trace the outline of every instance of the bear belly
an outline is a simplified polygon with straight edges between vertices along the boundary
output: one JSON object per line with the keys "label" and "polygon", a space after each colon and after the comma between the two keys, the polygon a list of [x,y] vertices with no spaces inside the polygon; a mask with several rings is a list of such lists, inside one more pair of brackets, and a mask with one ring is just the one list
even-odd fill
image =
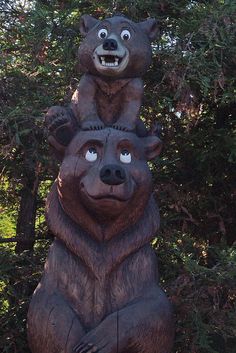
{"label": "bear belly", "polygon": [[99,91],[97,92],[96,98],[98,114],[101,119],[105,124],[105,125],[110,126],[116,122],[118,120],[121,108],[120,103],[122,98],[119,94],[117,95],[107,95],[103,93],[105,92]]}
{"label": "bear belly", "polygon": [[85,329],[89,330],[97,326],[107,315],[120,309],[134,300],[141,297],[144,292],[157,281],[157,270],[156,257],[149,244],[145,246],[135,253],[126,258],[119,266],[115,267],[107,274],[103,265],[99,274],[99,268],[95,275],[80,258],[72,254],[60,241],[56,240],[51,247],[45,267],[45,272],[42,285],[49,293],[53,291],[58,291],[71,308],[75,311]]}

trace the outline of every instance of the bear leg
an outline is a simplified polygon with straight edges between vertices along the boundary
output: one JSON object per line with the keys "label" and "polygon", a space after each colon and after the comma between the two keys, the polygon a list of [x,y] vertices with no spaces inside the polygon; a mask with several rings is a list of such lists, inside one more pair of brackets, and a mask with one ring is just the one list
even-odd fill
{"label": "bear leg", "polygon": [[76,314],[73,310],[66,302],[61,295],[57,293],[50,295],[44,290],[43,291],[40,287],[35,293],[30,304],[27,323],[28,329],[28,340],[32,353],[71,353],[75,344],[77,343],[80,338],[84,336],[85,332]]}

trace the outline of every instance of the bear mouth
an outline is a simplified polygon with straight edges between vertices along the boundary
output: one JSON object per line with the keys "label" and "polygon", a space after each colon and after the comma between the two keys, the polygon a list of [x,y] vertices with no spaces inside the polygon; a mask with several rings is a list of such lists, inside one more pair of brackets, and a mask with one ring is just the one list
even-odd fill
{"label": "bear mouth", "polygon": [[101,65],[105,67],[118,67],[121,63],[123,59],[124,58],[114,55],[98,55],[98,58]]}
{"label": "bear mouth", "polygon": [[105,194],[92,195],[88,192],[86,192],[86,196],[90,198],[91,200],[96,201],[112,201],[127,202],[130,198],[130,197],[117,195],[113,193],[112,194],[106,193],[108,194],[103,193]]}
{"label": "bear mouth", "polygon": [[127,198],[123,198],[113,194],[106,194],[108,195],[93,196],[89,195],[89,197],[95,200],[110,200],[124,202],[128,201],[128,199]]}
{"label": "bear mouth", "polygon": [[129,62],[129,53],[127,49],[125,48],[122,50],[117,50],[114,52],[108,52],[104,50],[100,47],[99,47],[95,49],[93,56],[93,60],[95,67],[99,73],[104,75],[107,76],[117,76],[124,72],[125,68],[126,69]]}
{"label": "bear mouth", "polygon": [[88,191],[84,183],[82,181],[80,187],[81,192],[85,197],[85,198],[89,199],[94,202],[111,201],[116,201],[121,203],[125,203],[130,200],[133,194],[135,185],[132,185],[131,190],[130,188],[129,192],[123,193],[125,192],[120,193],[116,192],[114,186],[110,186],[110,189],[105,191],[106,190],[101,191],[98,193],[94,193],[90,191]]}

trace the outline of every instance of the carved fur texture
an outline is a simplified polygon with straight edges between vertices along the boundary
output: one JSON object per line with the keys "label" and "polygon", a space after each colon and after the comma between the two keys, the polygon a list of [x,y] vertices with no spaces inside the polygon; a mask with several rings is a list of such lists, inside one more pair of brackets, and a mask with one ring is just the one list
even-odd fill
{"label": "carved fur texture", "polygon": [[151,176],[147,161],[157,156],[160,151],[160,141],[155,135],[142,138],[131,132],[123,132],[109,128],[98,131],[79,131],[65,150],[63,159],[58,177],[53,186],[47,200],[47,218],[49,227],[56,237],[52,245],[46,263],[42,279],[35,291],[30,306],[28,317],[28,337],[32,353],[90,353],[94,352],[105,353],[170,353],[173,341],[173,321],[170,304],[158,284],[157,260],[150,243],[159,226],[159,216],[158,209],[152,195]]}
{"label": "carved fur texture", "polygon": [[141,77],[147,70],[150,65],[152,52],[151,47],[151,42],[156,36],[158,29],[156,21],[152,18],[140,23],[136,23],[123,16],[116,16],[100,21],[88,15],[84,15],[81,19],[80,24],[80,32],[85,37],[79,48],[78,57],[81,68],[85,73],[81,79],[78,88],[75,92],[72,99],[72,108],[74,112],[81,124],[82,129],[98,129],[107,126],[112,126],[117,129],[130,131],[135,130],[141,135],[144,133],[145,129],[139,117],[139,113],[142,102],[143,92],[143,83]]}

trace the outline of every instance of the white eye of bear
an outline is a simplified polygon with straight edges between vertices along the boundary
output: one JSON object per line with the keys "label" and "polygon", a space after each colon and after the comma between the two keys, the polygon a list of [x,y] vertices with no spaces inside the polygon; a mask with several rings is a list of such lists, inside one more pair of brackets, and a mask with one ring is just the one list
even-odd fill
{"label": "white eye of bear", "polygon": [[85,159],[90,162],[93,162],[97,160],[98,156],[96,149],[97,148],[92,147],[90,148],[89,148],[85,155]]}
{"label": "white eye of bear", "polygon": [[107,37],[108,33],[108,31],[104,28],[102,29],[100,29],[98,33],[98,37],[102,39],[105,39]]}
{"label": "white eye of bear", "polygon": [[127,164],[131,163],[131,153],[127,150],[125,149],[121,151],[120,156],[120,160],[122,163],[126,163]]}
{"label": "white eye of bear", "polygon": [[121,33],[121,38],[124,40],[129,40],[131,37],[131,33],[127,30],[123,30]]}

